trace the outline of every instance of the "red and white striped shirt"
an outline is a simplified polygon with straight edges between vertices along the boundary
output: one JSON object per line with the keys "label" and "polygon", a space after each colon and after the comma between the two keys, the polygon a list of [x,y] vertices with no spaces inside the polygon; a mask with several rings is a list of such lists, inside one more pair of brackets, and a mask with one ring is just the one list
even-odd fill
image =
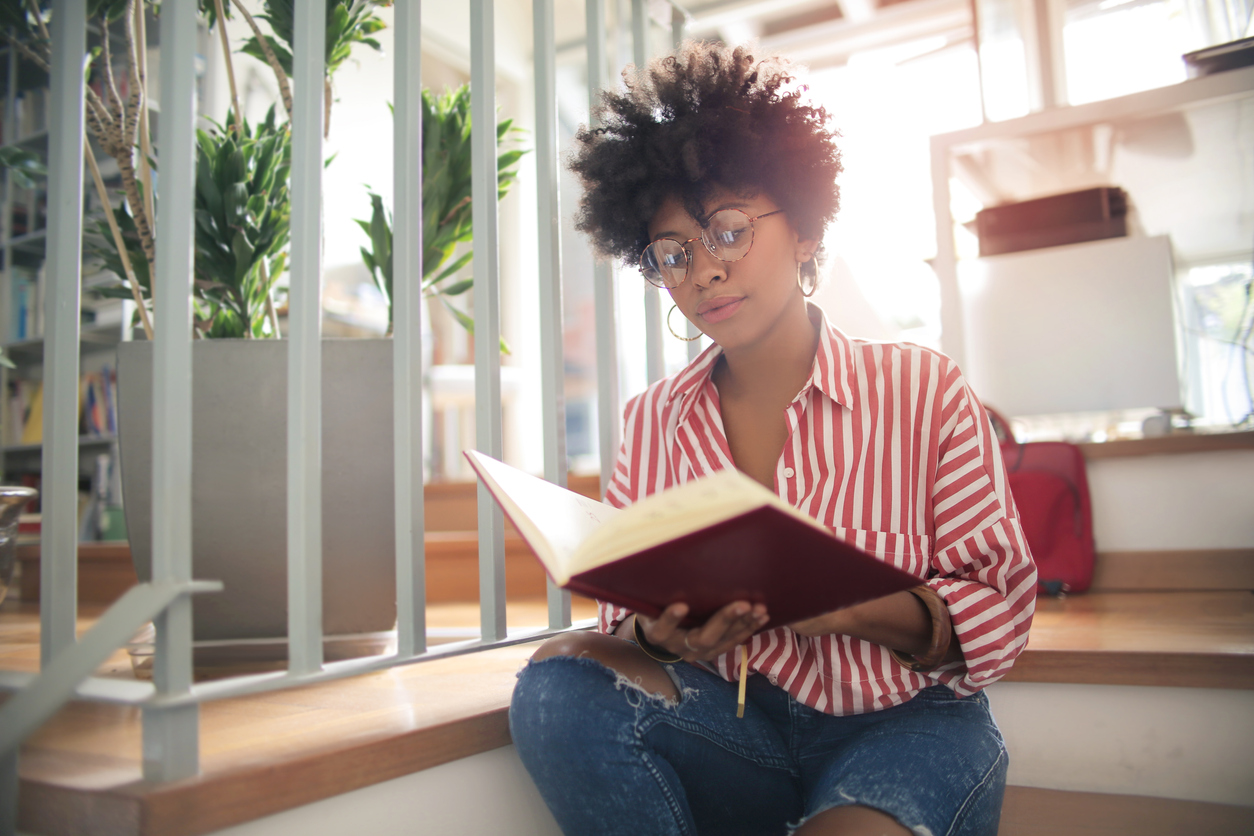
{"label": "red and white striped shirt", "polygon": [[[915,673],[897,662],[886,647],[840,634],[806,638],[782,626],[754,635],[749,644],[749,669],[764,675],[804,704],[836,716],[874,711],[905,702],[922,689],[941,682],[960,695],[969,695],[1002,677],[1025,646],[1034,609],[1036,572],[1009,492],[1000,451],[984,408],[968,387],[954,361],[935,351],[909,343],[882,343],[850,339],[817,313],[821,339],[810,378],[785,411],[790,433],[774,475],[777,495],[830,528],[836,535],[925,580],[947,603],[964,660],[927,673]],[[656,383],[630,401],[625,412],[624,440],[605,501],[622,508],[654,493],[734,465],[721,419],[719,397],[711,375],[722,349],[715,344],[680,373]],[[599,629],[610,633],[630,612],[601,601]],[[730,682],[740,671],[733,652],[715,659],[714,669]]]}

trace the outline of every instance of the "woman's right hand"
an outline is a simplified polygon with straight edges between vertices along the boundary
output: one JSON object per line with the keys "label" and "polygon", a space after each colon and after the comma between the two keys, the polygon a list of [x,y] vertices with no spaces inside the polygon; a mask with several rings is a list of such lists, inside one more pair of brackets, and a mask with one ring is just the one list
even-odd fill
{"label": "woman's right hand", "polygon": [[686,630],[678,626],[688,612],[688,605],[681,603],[671,604],[656,620],[637,614],[633,617],[638,620],[644,636],[651,644],[683,657],[684,661],[707,661],[712,660],[744,643],[759,629],[770,620],[765,605],[739,601],[724,606],[702,625]]}

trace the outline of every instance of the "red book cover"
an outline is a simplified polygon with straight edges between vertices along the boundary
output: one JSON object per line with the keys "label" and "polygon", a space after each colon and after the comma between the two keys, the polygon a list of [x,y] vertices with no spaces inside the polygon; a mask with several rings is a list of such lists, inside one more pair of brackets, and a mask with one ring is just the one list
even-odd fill
{"label": "red book cover", "polygon": [[474,452],[466,453],[487,488],[560,586],[655,617],[671,603],[684,602],[690,609],[683,626],[700,625],[725,604],[740,600],[765,604],[771,620],[763,629],[802,620],[918,585],[921,580],[840,539],[741,473],[727,472],[658,494],[622,511],[591,501]]}
{"label": "red book cover", "polygon": [[880,560],[874,556],[771,507],[766,506],[576,575],[566,584],[569,589],[655,617],[672,602],[685,602],[690,608],[683,626],[701,625],[725,604],[739,600],[766,604],[771,620],[763,629],[788,624],[915,586],[921,580]]}

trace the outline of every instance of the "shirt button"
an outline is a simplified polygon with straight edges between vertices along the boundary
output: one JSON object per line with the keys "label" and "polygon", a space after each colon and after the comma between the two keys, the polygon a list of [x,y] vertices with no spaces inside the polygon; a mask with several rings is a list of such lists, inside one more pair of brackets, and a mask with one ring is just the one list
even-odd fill
{"label": "shirt button", "polygon": [[792,478],[795,474],[794,469],[790,467],[786,467],[783,472],[784,478]]}

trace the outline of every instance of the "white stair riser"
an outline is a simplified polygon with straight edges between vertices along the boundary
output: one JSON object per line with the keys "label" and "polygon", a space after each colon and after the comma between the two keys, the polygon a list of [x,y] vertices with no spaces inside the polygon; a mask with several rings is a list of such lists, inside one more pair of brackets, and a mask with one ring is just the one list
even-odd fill
{"label": "white stair riser", "polygon": [[1062,790],[1165,797],[1254,807],[1254,691],[1218,689],[1011,682],[1001,682],[987,689],[993,711],[1005,738],[1010,756],[1008,784]]}
{"label": "white stair riser", "polygon": [[1254,546],[1254,449],[1171,455],[1100,459],[1089,461],[1087,470],[1092,503],[1095,539],[1098,551],[1246,548]]}

